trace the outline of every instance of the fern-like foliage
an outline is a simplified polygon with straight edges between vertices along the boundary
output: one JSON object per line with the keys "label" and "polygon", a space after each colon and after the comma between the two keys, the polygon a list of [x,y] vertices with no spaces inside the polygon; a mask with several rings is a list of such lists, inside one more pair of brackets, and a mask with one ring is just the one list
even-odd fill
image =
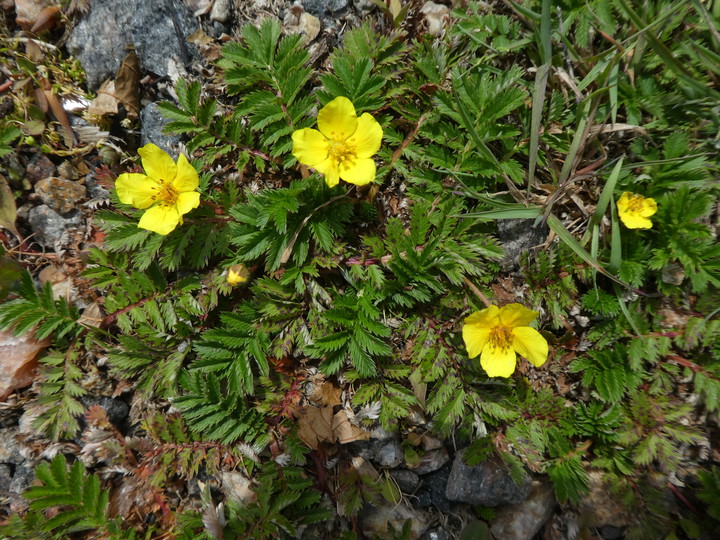
{"label": "fern-like foliage", "polygon": [[225,77],[230,95],[239,95],[240,101],[234,112],[238,117],[247,116],[250,129],[255,132],[262,149],[274,157],[283,156],[286,164],[291,164],[294,160],[290,153],[292,147],[291,132],[309,126],[314,121],[307,116],[314,105],[314,100],[309,94],[302,91],[310,79],[311,69],[306,66],[309,58],[308,52],[301,44],[301,35],[281,37],[281,24],[273,18],[266,18],[259,29],[250,23],[242,28],[243,43],[231,42],[224,46],[218,65],[225,70]]}
{"label": "fern-like foliage", "polygon": [[248,194],[248,203],[232,207],[230,214],[237,221],[229,226],[231,242],[236,248],[236,262],[253,262],[263,256],[267,270],[276,270],[286,262],[291,261],[300,266],[305,262],[313,245],[326,253],[333,252],[334,241],[345,232],[345,226],[354,212],[350,199],[339,194],[331,198],[327,195],[333,192],[319,179],[292,182],[289,188],[265,191],[256,195]]}
{"label": "fern-like foliage", "polygon": [[386,325],[379,321],[381,313],[376,306],[377,298],[369,289],[359,291],[346,291],[344,295],[337,298],[334,307],[321,314],[326,324],[327,334],[317,339],[308,352],[313,358],[322,358],[321,369],[328,374],[338,372],[348,359],[360,376],[369,378],[377,373],[376,357],[389,357],[392,351],[384,339],[390,336],[390,330]]}
{"label": "fern-like foliage", "polygon": [[[520,67],[512,67],[501,75],[495,75],[489,72],[474,71],[468,72],[456,68],[451,71],[455,92],[438,92],[436,99],[439,112],[456,124],[467,133],[475,148],[473,153],[459,154],[459,170],[473,173],[480,177],[493,178],[504,175],[517,182],[522,181],[523,173],[518,161],[509,157],[518,152],[515,140],[520,134],[519,130],[505,119],[524,104],[527,94],[519,83],[522,73]],[[500,162],[488,148],[491,143],[500,145],[502,149],[499,154],[507,156]]]}
{"label": "fern-like foliage", "polygon": [[707,510],[708,514],[715,520],[720,522],[720,467],[713,466],[709,471],[698,471],[698,478],[702,484],[702,488],[698,494],[699,498],[708,505]]}
{"label": "fern-like foliage", "polygon": [[622,344],[616,344],[613,350],[589,351],[587,356],[574,360],[569,369],[574,372],[583,372],[583,384],[595,389],[598,396],[604,401],[611,402],[619,402],[627,393],[632,394],[641,382],[641,374],[631,369],[627,360],[627,350]]}
{"label": "fern-like foliage", "polygon": [[[188,151],[191,155],[198,150],[202,150],[201,162],[210,165],[217,159],[237,152],[238,147],[251,143],[243,128],[241,118],[223,114],[217,114],[218,103],[215,99],[209,98],[205,99],[201,97],[202,92],[200,83],[196,82],[189,83],[183,79],[179,79],[175,88],[178,98],[179,106],[169,102],[162,102],[158,105],[164,116],[170,120],[165,129],[171,133],[194,135],[186,145]],[[238,169],[242,169],[242,164],[250,157],[246,149],[237,154],[236,163]]]}
{"label": "fern-like foliage", "polygon": [[126,207],[127,214],[103,210],[96,214],[102,230],[106,232],[104,247],[111,252],[128,253],[132,258],[133,267],[141,271],[146,270],[152,263],[159,264],[162,268],[172,271],[176,270],[182,266],[199,270],[208,266],[212,259],[222,255],[227,247],[225,220],[218,222],[212,209],[203,205],[193,211],[192,217],[185,217],[184,224],[164,236],[137,227],[142,212]]}
{"label": "fern-like foliage", "polygon": [[64,339],[71,339],[77,337],[86,329],[78,323],[79,313],[76,307],[70,304],[64,298],[54,299],[50,282],[46,283],[42,290],[37,289],[30,274],[26,272],[23,275],[18,298],[0,304],[0,328],[6,328],[10,327],[15,335],[21,335],[32,331],[36,340],[51,338],[57,343]]}
{"label": "fern-like foliage", "polygon": [[401,90],[390,82],[401,80],[406,70],[405,65],[401,60],[408,51],[408,47],[397,33],[389,36],[377,33],[367,23],[344,34],[344,47],[334,50],[330,59],[333,70],[320,77],[324,88],[318,91],[319,100],[324,104],[339,96],[349,97],[358,112],[379,110],[389,100],[397,96]]}
{"label": "fern-like foliage", "polygon": [[[253,538],[259,540],[267,540],[275,538],[298,537],[300,526],[304,528],[313,523],[331,519],[333,514],[329,509],[320,505],[320,493],[313,488],[311,480],[306,477],[302,469],[294,467],[280,467],[271,462],[263,466],[256,478],[257,483],[253,489],[257,500],[246,504],[232,499],[225,500],[224,510],[213,507],[211,511],[206,510],[204,514],[187,514],[180,517],[183,525],[180,538],[191,540],[202,538],[218,538],[218,534],[225,538]],[[213,528],[208,527],[208,515],[213,515]],[[221,517],[216,515],[218,511],[222,512]],[[207,505],[213,505],[212,501],[208,501]]]}
{"label": "fern-like foliage", "polygon": [[[381,366],[379,371],[383,374],[382,378],[376,378],[370,381],[365,381],[359,386],[353,398],[353,404],[357,406],[370,405],[376,403],[380,405],[378,420],[385,429],[389,429],[393,423],[409,415],[413,407],[421,405],[412,390],[402,384],[412,370],[411,366],[400,364],[392,364],[385,362]],[[359,372],[352,371],[347,374],[348,380],[353,381],[359,378]]]}
{"label": "fern-like foliage", "polygon": [[[107,538],[121,540],[135,537],[132,531],[123,531],[119,520],[109,518],[108,513],[109,492],[101,487],[100,479],[95,474],[88,474],[80,461],[75,461],[69,471],[63,455],[58,455],[49,463],[42,463],[34,470],[39,484],[28,488],[23,494],[30,502],[30,512],[22,518],[15,516],[0,532],[12,538],[69,538],[72,534],[84,531],[93,531]],[[45,511],[54,511],[54,516],[49,519],[44,515]]]}
{"label": "fern-like foliage", "polygon": [[203,333],[200,339],[192,345],[198,356],[191,366],[192,371],[213,372],[228,379],[228,390],[237,394],[254,394],[254,385],[253,364],[257,369],[260,375],[265,376],[270,372],[266,354],[270,342],[268,334],[260,329],[255,322],[258,313],[250,306],[245,304],[235,313],[221,313],[220,318],[220,325]]}
{"label": "fern-like foliage", "polygon": [[110,254],[94,249],[91,254],[94,261],[83,274],[107,290],[104,307],[108,312],[107,320],[117,325],[123,334],[118,336],[118,346],[109,349],[109,359],[113,368],[118,374],[128,377],[137,377],[138,387],[149,394],[171,397],[177,390],[177,377],[185,358],[192,351],[187,339],[196,332],[193,322],[205,314],[216,302],[209,298],[207,289],[203,290],[199,276],[191,274],[171,283],[158,264],[153,263],[144,271],[131,269],[128,257],[124,254]]}
{"label": "fern-like foliage", "polygon": [[267,428],[263,416],[250,406],[241,395],[235,392],[224,392],[217,376],[211,373],[207,374],[182,372],[180,382],[185,392],[176,397],[173,402],[182,412],[190,430],[206,439],[228,444],[240,440],[253,446],[256,452],[262,450],[268,442]]}
{"label": "fern-like foliage", "polygon": [[682,422],[683,417],[687,417],[692,411],[692,405],[674,403],[666,396],[651,397],[645,394],[636,393],[626,408],[626,417],[618,440],[621,445],[633,448],[632,457],[635,464],[647,465],[657,460],[665,470],[673,470],[681,458],[677,445],[697,443],[700,439],[700,434],[697,429]]}
{"label": "fern-like foliage", "polygon": [[700,293],[707,291],[709,286],[720,287],[720,247],[709,228],[694,221],[707,215],[716,200],[716,196],[684,187],[660,199],[660,211],[656,219],[662,224],[664,234],[662,239],[667,243],[654,250],[648,267],[654,270],[661,270],[672,262],[678,262],[682,266],[693,292]]}
{"label": "fern-like foliage", "polygon": [[[386,265],[391,277],[383,280],[382,289],[389,306],[406,308],[435,300],[445,292],[448,284],[460,286],[466,276],[484,277],[492,275],[496,269],[491,260],[501,257],[501,251],[492,239],[485,235],[473,231],[471,221],[455,218],[465,207],[456,200],[449,199],[437,205],[435,210],[430,202],[420,200],[412,207],[409,227],[396,217],[387,221],[386,229],[385,248],[389,254]],[[364,240],[371,247],[377,244],[377,240],[371,237]]]}
{"label": "fern-like foliage", "polygon": [[575,269],[575,261],[568,249],[562,244],[555,249],[544,250],[525,255],[522,259],[523,272],[529,286],[528,292],[532,301],[536,305],[543,302],[549,314],[549,323],[556,328],[561,328],[563,319],[567,316],[567,310],[576,303],[578,290],[577,281],[573,276],[578,273]]}
{"label": "fern-like foliage", "polygon": [[76,350],[72,349],[65,352],[53,351],[41,359],[41,366],[37,383],[39,412],[32,422],[33,427],[47,435],[51,439],[58,440],[63,438],[72,439],[77,434],[79,427],[78,418],[83,414],[85,409],[79,399],[85,395],[86,391],[81,384],[82,373],[76,364],[79,355]]}

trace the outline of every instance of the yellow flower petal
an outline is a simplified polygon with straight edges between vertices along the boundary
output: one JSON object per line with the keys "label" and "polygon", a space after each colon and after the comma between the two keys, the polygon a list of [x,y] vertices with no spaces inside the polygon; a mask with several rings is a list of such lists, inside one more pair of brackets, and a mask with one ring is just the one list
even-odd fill
{"label": "yellow flower petal", "polygon": [[462,329],[462,334],[468,354],[469,358],[473,358],[479,355],[483,350],[487,344],[490,338],[490,328],[488,327],[476,324],[465,324]]}
{"label": "yellow flower petal", "polygon": [[538,312],[529,309],[518,303],[513,303],[501,307],[499,313],[499,317],[503,326],[510,328],[521,326],[526,326],[538,316]]}
{"label": "yellow flower petal", "polygon": [[358,124],[355,132],[348,140],[348,144],[354,146],[356,154],[359,158],[370,158],[380,149],[383,133],[382,128],[378,122],[368,113],[363,113],[358,119]]}
{"label": "yellow flower petal", "polygon": [[339,173],[340,177],[347,182],[358,185],[365,185],[372,182],[374,180],[376,173],[376,167],[374,161],[368,157],[364,159],[357,159],[352,161],[349,167],[344,163],[340,165]]}
{"label": "yellow flower petal", "polygon": [[149,207],[156,202],[159,187],[158,183],[144,174],[132,173],[124,173],[119,175],[115,183],[115,186],[118,197],[122,203],[131,205],[140,209],[144,209]]}
{"label": "yellow flower petal", "polygon": [[145,212],[138,223],[138,227],[155,232],[162,235],[166,235],[176,228],[180,220],[180,216],[176,207],[172,205],[156,204]]}
{"label": "yellow flower petal", "polygon": [[338,165],[335,159],[329,157],[322,162],[314,166],[317,171],[324,175],[326,183],[329,187],[333,187],[339,183],[339,174]]}
{"label": "yellow flower petal", "polygon": [[192,192],[183,192],[179,194],[176,203],[176,207],[179,214],[181,215],[185,214],[189,212],[193,209],[199,207],[200,197],[200,192],[190,191]]}
{"label": "yellow flower petal", "polygon": [[620,218],[623,223],[627,228],[632,229],[648,229],[652,228],[652,221],[645,217],[638,215],[630,213],[626,213],[624,214],[620,214]]}
{"label": "yellow flower petal", "polygon": [[177,163],[177,175],[172,182],[172,186],[179,192],[192,192],[199,186],[199,177],[197,171],[183,154],[180,154]]}
{"label": "yellow flower petal", "polygon": [[154,144],[150,143],[137,150],[141,157],[144,170],[147,175],[156,180],[164,180],[169,182],[173,182],[177,175],[177,167],[172,158],[164,151]]}
{"label": "yellow flower petal", "polygon": [[358,120],[355,109],[351,101],[345,97],[337,97],[320,110],[317,117],[318,127],[321,133],[326,137],[334,140],[343,141],[353,135],[356,131],[358,124]]}
{"label": "yellow flower petal", "polygon": [[292,136],[293,144],[293,148],[292,153],[300,163],[308,166],[313,167],[322,162],[328,157],[329,149],[329,144],[327,139],[317,130],[309,128],[305,128],[293,132]]}
{"label": "yellow flower petal", "polygon": [[477,311],[468,316],[464,321],[465,325],[475,324],[488,327],[489,328],[494,327],[500,324],[499,313],[499,307],[492,305],[482,310]]}
{"label": "yellow flower petal", "polygon": [[513,348],[522,356],[528,359],[534,366],[538,367],[542,365],[546,362],[548,354],[548,344],[544,337],[536,330],[526,325],[521,327],[513,328]]}
{"label": "yellow flower petal", "polygon": [[493,347],[490,343],[483,349],[480,360],[481,365],[490,377],[510,377],[515,370],[516,362],[516,352],[511,348],[503,348]]}
{"label": "yellow flower petal", "polygon": [[653,215],[657,212],[657,204],[655,200],[651,198],[646,198],[644,201],[644,206],[640,213],[640,217],[649,217]]}
{"label": "yellow flower petal", "polygon": [[617,206],[620,214],[621,214],[627,211],[630,204],[631,196],[632,194],[629,192],[624,192],[620,198],[617,202]]}

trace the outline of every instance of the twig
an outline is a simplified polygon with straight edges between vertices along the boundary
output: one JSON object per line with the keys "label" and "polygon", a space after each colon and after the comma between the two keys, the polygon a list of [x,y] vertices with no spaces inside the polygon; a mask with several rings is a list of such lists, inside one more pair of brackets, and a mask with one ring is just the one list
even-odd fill
{"label": "twig", "polygon": [[486,307],[490,307],[492,304],[477,286],[473,283],[465,276],[463,276],[463,280],[465,283],[485,305]]}

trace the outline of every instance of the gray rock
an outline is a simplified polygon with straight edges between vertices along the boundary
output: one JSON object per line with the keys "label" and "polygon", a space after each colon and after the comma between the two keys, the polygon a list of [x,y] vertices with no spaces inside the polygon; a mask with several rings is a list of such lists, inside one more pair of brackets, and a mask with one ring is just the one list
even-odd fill
{"label": "gray rock", "polygon": [[12,480],[12,471],[10,466],[5,464],[0,464],[0,492],[7,491],[9,490]]}
{"label": "gray rock", "polygon": [[23,455],[22,447],[19,444],[16,439],[18,432],[17,428],[5,428],[0,430],[0,463],[15,465],[19,465],[25,462],[27,460]]}
{"label": "gray rock", "polygon": [[176,74],[192,61],[200,58],[194,45],[188,43],[186,38],[198,29],[197,22],[183,3],[166,0],[127,0],[120,2],[113,0],[94,0],[90,5],[90,12],[74,28],[68,42],[69,51],[79,59],[87,75],[88,87],[96,90],[105,79],[114,75],[126,54],[126,46],[133,45],[145,70],[164,76]]}
{"label": "gray rock", "polygon": [[15,469],[12,480],[9,487],[9,491],[19,494],[23,492],[32,482],[35,476],[33,468],[25,465],[18,465]]}
{"label": "gray rock", "polygon": [[98,200],[105,200],[109,199],[110,192],[102,185],[95,179],[94,173],[88,173],[85,177],[85,185],[87,189],[88,194],[90,198]]}
{"label": "gray rock", "polygon": [[329,14],[334,16],[341,15],[343,11],[349,7],[348,0],[302,0],[302,3],[305,10],[316,17],[321,18]]}
{"label": "gray rock", "polygon": [[134,43],[143,68],[148,71],[164,76],[169,76],[184,71],[184,67],[189,65],[193,61],[200,61],[200,56],[195,45],[188,43],[187,37],[193,34],[198,28],[197,21],[182,2],[172,2],[160,0],[140,0],[131,21]]}
{"label": "gray rock", "polygon": [[598,531],[602,537],[606,540],[618,540],[624,538],[624,528],[618,527],[611,525],[607,525],[600,527]]}
{"label": "gray rock", "polygon": [[520,505],[509,505],[498,510],[492,523],[490,529],[495,538],[506,540],[529,540],[534,537],[543,526],[552,516],[556,503],[552,487],[548,480],[540,481],[532,481],[532,490],[529,497]]}
{"label": "gray rock", "polygon": [[497,235],[501,245],[506,253],[500,263],[502,271],[512,271],[518,268],[521,260],[521,255],[531,249],[541,244],[546,240],[549,230],[546,225],[540,225],[533,227],[535,219],[506,219],[502,220],[497,220]]}
{"label": "gray rock", "polygon": [[54,176],[56,172],[56,168],[53,162],[44,154],[38,151],[30,160],[27,166],[26,177],[32,185],[43,179]]}
{"label": "gray rock", "polygon": [[34,235],[33,239],[45,247],[53,248],[65,240],[64,236],[69,230],[77,228],[82,222],[81,214],[78,210],[74,210],[64,215],[61,215],[47,205],[40,205],[29,210],[28,220],[33,231]]}
{"label": "gray rock", "polygon": [[376,447],[374,454],[374,461],[382,467],[391,468],[397,467],[403,462],[404,454],[397,437],[394,437],[385,441],[384,440],[381,446]]}
{"label": "gray rock", "polygon": [[389,471],[390,475],[397,484],[402,492],[410,494],[414,493],[420,483],[418,475],[411,471],[406,469],[396,469]]}
{"label": "gray rock", "polygon": [[38,181],[35,185],[35,191],[43,202],[60,214],[66,214],[76,208],[79,202],[86,197],[87,193],[86,188],[82,185],[73,181],[58,177],[49,177]]}
{"label": "gray rock", "polygon": [[427,531],[425,533],[420,540],[450,540],[450,536],[447,530],[441,527],[437,527],[439,528],[434,528]]}
{"label": "gray rock", "polygon": [[422,484],[415,494],[417,498],[416,506],[423,508],[430,507],[435,507],[442,512],[446,513],[450,511],[452,506],[446,495],[447,488],[451,470],[451,465],[448,463],[436,471],[426,475],[422,479]]}
{"label": "gray rock", "polygon": [[414,472],[419,475],[424,475],[435,471],[439,469],[449,461],[449,456],[445,447],[441,447],[427,452],[422,455],[418,466],[413,468]]}
{"label": "gray rock", "polygon": [[213,21],[223,22],[222,23],[226,22],[230,19],[231,15],[232,6],[231,5],[231,0],[215,0],[212,8],[210,14],[210,19]]}
{"label": "gray rock", "polygon": [[179,154],[179,146],[181,142],[181,138],[176,135],[169,135],[163,132],[164,127],[169,123],[169,120],[163,116],[157,104],[153,102],[143,108],[140,115],[141,131],[141,145],[153,143],[170,154],[176,160]]}
{"label": "gray rock", "polygon": [[124,427],[129,414],[130,409],[129,405],[120,399],[103,396],[97,397],[86,397],[81,400],[84,406],[88,408],[94,405],[99,405],[105,410],[111,423],[120,429]]}
{"label": "gray rock", "polygon": [[471,466],[466,464],[463,460],[464,450],[459,452],[454,460],[451,473],[447,484],[446,495],[449,500],[468,503],[468,504],[494,507],[505,504],[518,504],[522,502],[529,496],[531,488],[531,479],[525,472],[520,486],[512,478],[507,467],[500,458],[494,456],[477,465]]}
{"label": "gray rock", "polygon": [[372,431],[370,440],[350,443],[349,448],[352,454],[374,462],[383,467],[392,468],[399,466],[405,458],[399,443],[397,434],[386,431],[379,426]]}

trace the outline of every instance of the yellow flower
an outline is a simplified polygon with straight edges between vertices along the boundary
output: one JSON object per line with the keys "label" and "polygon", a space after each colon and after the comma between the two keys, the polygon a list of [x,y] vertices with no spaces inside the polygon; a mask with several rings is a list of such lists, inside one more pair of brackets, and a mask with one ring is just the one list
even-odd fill
{"label": "yellow flower", "polygon": [[138,223],[138,227],[164,235],[170,233],[182,220],[182,215],[188,213],[199,205],[200,193],[195,191],[199,184],[198,173],[184,155],[180,155],[176,164],[169,155],[154,144],[148,144],[138,150],[146,174],[130,173],[121,174],[116,180],[115,187],[121,203],[129,204],[139,209],[147,209]]}
{"label": "yellow flower", "polygon": [[293,142],[293,154],[300,163],[313,168],[324,175],[327,184],[331,187],[337,185],[340,179],[356,185],[364,185],[373,181],[376,173],[376,165],[371,157],[379,150],[382,138],[382,127],[369,113],[363,113],[359,118],[351,101],[345,97],[337,97],[320,110],[318,114],[318,130],[307,128],[295,131],[292,136]]}
{"label": "yellow flower", "polygon": [[227,277],[227,281],[229,285],[234,286],[247,282],[250,276],[250,274],[248,270],[244,264],[237,264],[232,266],[228,270]]}
{"label": "yellow flower", "polygon": [[517,303],[513,303],[499,308],[494,305],[472,314],[465,319],[462,334],[470,359],[481,354],[481,365],[490,377],[509,377],[514,372],[516,364],[516,353],[526,358],[537,368],[546,362],[548,354],[548,343],[538,331],[527,325],[538,316],[538,312],[532,311]]}
{"label": "yellow flower", "polygon": [[646,229],[652,227],[652,221],[648,218],[657,212],[657,205],[655,200],[651,198],[646,198],[641,195],[624,192],[617,203],[620,219],[627,228],[634,229]]}

